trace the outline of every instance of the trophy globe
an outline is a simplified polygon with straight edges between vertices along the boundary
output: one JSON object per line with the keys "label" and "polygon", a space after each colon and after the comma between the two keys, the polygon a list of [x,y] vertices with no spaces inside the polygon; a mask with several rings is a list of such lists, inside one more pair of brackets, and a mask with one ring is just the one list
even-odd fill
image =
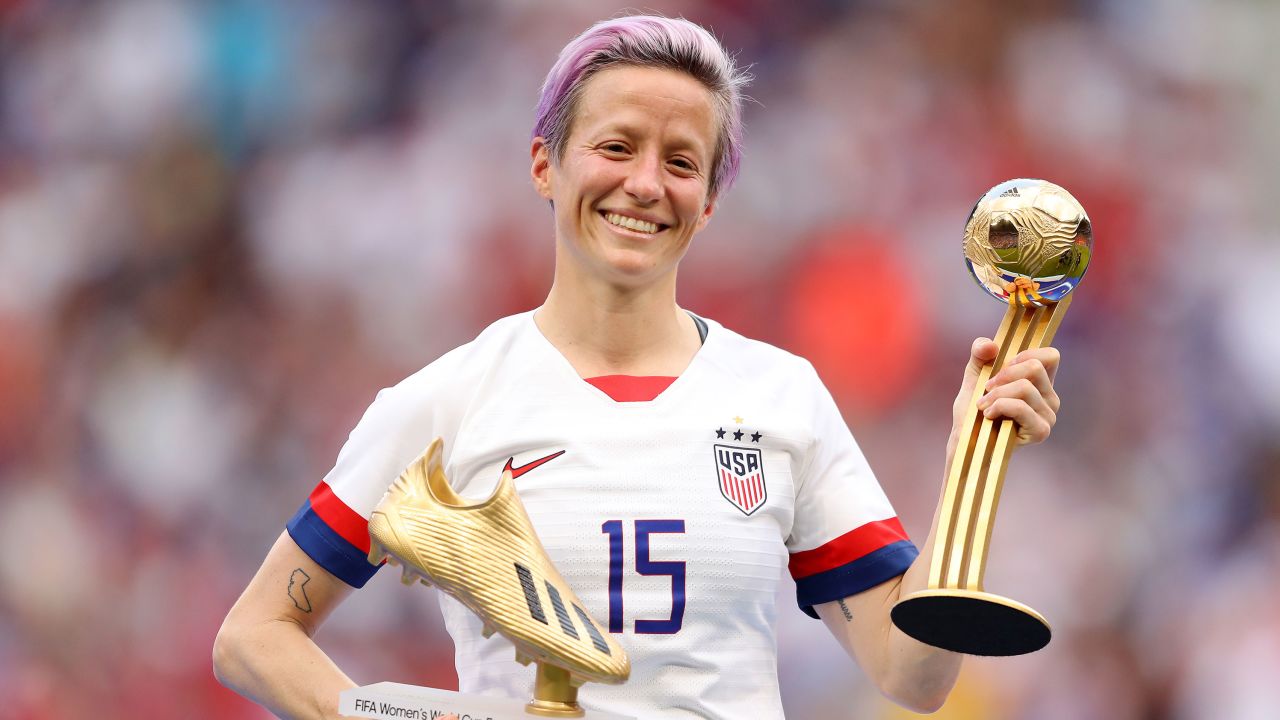
{"label": "trophy globe", "polygon": [[965,261],[973,277],[987,293],[1004,303],[1043,306],[1059,302],[1078,285],[1089,264],[1092,247],[1092,225],[1084,209],[1074,197],[1060,186],[1039,179],[1014,179],[996,185],[977,201],[965,226],[963,244]]}

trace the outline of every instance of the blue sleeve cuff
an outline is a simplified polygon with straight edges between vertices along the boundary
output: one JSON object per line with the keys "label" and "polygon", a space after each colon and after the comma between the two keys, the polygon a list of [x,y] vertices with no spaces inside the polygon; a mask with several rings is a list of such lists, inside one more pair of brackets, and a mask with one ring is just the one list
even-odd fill
{"label": "blue sleeve cuff", "polygon": [[367,555],[342,537],[321,520],[307,500],[286,526],[287,531],[300,548],[320,566],[353,588],[362,588],[381,566],[369,563]]}
{"label": "blue sleeve cuff", "polygon": [[811,617],[818,619],[814,606],[848,597],[905,573],[920,553],[909,540],[901,540],[885,546],[846,564],[797,580],[796,585],[797,602],[801,610]]}

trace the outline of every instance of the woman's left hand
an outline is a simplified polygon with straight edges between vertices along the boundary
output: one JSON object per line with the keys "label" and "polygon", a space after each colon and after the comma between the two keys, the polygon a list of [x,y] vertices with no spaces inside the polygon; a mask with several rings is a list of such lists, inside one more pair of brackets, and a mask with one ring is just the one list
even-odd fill
{"label": "woman's left hand", "polygon": [[[1060,407],[1060,398],[1052,386],[1060,361],[1060,352],[1052,346],[1020,352],[986,383],[985,388],[975,388],[979,394],[978,409],[985,417],[995,420],[1008,418],[1015,421],[1018,445],[1041,443],[1049,437]],[[969,390],[976,387],[977,375],[982,366],[993,361],[998,351],[998,346],[988,338],[978,338],[973,345],[964,383],[954,405],[954,419],[957,432],[968,404]]]}

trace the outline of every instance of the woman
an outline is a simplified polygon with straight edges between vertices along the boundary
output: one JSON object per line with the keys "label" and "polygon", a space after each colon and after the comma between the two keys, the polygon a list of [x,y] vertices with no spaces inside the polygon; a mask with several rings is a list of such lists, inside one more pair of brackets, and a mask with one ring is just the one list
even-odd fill
{"label": "woman", "polygon": [[[813,368],[805,361],[680,309],[675,300],[677,265],[735,177],[740,155],[742,74],[711,34],[684,20],[630,17],[598,23],[566,46],[544,85],[531,147],[533,184],[553,208],[556,240],[555,282],[542,308],[496,322],[473,340],[380,395],[352,434],[335,467],[281,536],[219,632],[214,661],[221,681],[286,717],[334,716],[339,691],[354,685],[309,638],[330,611],[373,573],[365,523],[390,482],[437,436],[444,438],[446,472],[461,495],[479,498],[492,490],[503,468],[522,470],[518,490],[548,552],[583,602],[632,656],[631,680],[622,686],[586,685],[583,705],[640,717],[781,717],[773,634],[775,589],[781,570],[791,568],[802,610],[821,619],[885,695],[911,709],[931,712],[943,703],[958,674],[961,656],[918,643],[893,627],[888,612],[898,598],[925,587],[930,553],[918,556]],[[1047,438],[1059,403],[1051,385],[1059,355],[1050,348],[1025,353],[993,379],[982,405],[987,416],[1016,420],[1022,444]],[[464,692],[501,691],[525,699],[533,677],[501,639],[481,640],[479,621],[455,603],[442,601]],[[975,340],[955,416],[982,366],[996,357],[994,342]],[[289,584],[307,578],[305,599]]]}

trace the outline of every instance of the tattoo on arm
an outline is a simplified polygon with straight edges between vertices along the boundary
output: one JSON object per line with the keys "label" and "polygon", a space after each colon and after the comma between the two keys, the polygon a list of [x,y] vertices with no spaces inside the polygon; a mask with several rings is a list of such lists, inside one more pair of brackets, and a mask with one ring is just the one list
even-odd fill
{"label": "tattoo on arm", "polygon": [[851,622],[853,618],[852,613],[843,599],[838,600],[838,604],[847,622]]}
{"label": "tattoo on arm", "polygon": [[289,596],[299,610],[308,613],[312,612],[312,606],[305,590],[305,585],[310,581],[310,577],[302,568],[297,568],[292,573],[289,580],[288,591]]}

